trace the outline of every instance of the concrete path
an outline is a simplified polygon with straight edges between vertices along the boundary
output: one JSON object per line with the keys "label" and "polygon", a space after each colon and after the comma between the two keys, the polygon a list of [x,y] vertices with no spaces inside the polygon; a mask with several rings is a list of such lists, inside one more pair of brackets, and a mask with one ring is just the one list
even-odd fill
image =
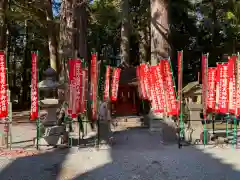
{"label": "concrete path", "polygon": [[134,128],[126,128],[115,133],[115,136],[117,144],[111,148],[108,146],[102,146],[98,152],[92,147],[81,148],[79,151],[76,147],[70,149],[50,150],[35,156],[18,158],[17,159],[11,158],[0,157],[0,179],[3,180],[88,180],[176,180],[238,180],[240,176],[240,151],[232,149],[231,147],[219,148],[205,147],[201,146],[197,147],[185,147],[178,149],[176,144],[165,142],[164,143],[159,133],[150,133],[148,129]]}

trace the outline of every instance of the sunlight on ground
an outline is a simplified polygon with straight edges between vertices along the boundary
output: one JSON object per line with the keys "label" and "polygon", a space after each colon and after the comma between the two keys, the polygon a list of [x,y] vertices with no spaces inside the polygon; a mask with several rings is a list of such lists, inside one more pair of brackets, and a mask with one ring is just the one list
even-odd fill
{"label": "sunlight on ground", "polygon": [[93,148],[86,148],[79,150],[77,150],[73,148],[72,152],[68,154],[65,161],[63,162],[61,171],[60,176],[60,177],[69,178],[73,178],[85,173],[90,172],[94,170],[102,167],[113,162],[110,152],[111,150],[107,148],[99,151]]}
{"label": "sunlight on ground", "polygon": [[230,146],[218,147],[210,147],[212,146],[207,147],[201,146],[196,147],[196,149],[198,149],[202,151],[202,152],[207,154],[213,157],[214,158],[219,160],[222,164],[226,164],[232,166],[233,169],[237,171],[240,171],[240,160],[239,162],[240,154],[240,150],[238,149],[236,149]]}

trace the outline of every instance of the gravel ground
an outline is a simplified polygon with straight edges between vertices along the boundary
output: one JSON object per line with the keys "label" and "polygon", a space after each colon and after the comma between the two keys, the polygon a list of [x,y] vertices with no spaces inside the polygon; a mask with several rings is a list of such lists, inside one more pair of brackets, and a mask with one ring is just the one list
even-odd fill
{"label": "gravel ground", "polygon": [[[178,149],[176,144],[165,144],[158,133],[151,133],[146,129],[134,128],[130,128],[115,133],[116,140],[116,144],[111,148],[107,146],[102,146],[98,152],[92,147],[81,148],[79,151],[76,147],[69,149],[49,150],[38,155],[30,157],[12,158],[0,157],[0,180],[79,180],[169,180],[238,180],[240,176],[240,151],[232,149],[231,147],[219,148],[214,148],[207,146],[189,147],[185,147]],[[27,134],[28,130],[19,127],[18,131],[21,131]]]}

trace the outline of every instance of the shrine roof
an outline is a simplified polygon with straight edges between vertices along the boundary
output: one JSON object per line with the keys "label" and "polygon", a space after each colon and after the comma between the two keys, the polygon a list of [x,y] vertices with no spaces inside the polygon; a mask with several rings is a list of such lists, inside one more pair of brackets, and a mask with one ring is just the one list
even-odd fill
{"label": "shrine roof", "polygon": [[194,81],[189,83],[182,89],[183,94],[187,93],[192,90],[196,90],[194,89],[198,87],[200,88],[200,85],[198,81]]}

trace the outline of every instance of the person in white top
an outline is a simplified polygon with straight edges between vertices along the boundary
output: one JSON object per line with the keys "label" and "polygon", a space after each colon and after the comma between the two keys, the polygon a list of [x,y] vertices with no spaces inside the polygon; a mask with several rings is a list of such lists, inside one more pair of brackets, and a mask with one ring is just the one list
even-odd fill
{"label": "person in white top", "polygon": [[102,103],[101,103],[99,107],[98,115],[99,125],[99,133],[101,142],[113,144],[113,138],[111,128],[111,120],[110,105],[110,101],[106,101]]}

